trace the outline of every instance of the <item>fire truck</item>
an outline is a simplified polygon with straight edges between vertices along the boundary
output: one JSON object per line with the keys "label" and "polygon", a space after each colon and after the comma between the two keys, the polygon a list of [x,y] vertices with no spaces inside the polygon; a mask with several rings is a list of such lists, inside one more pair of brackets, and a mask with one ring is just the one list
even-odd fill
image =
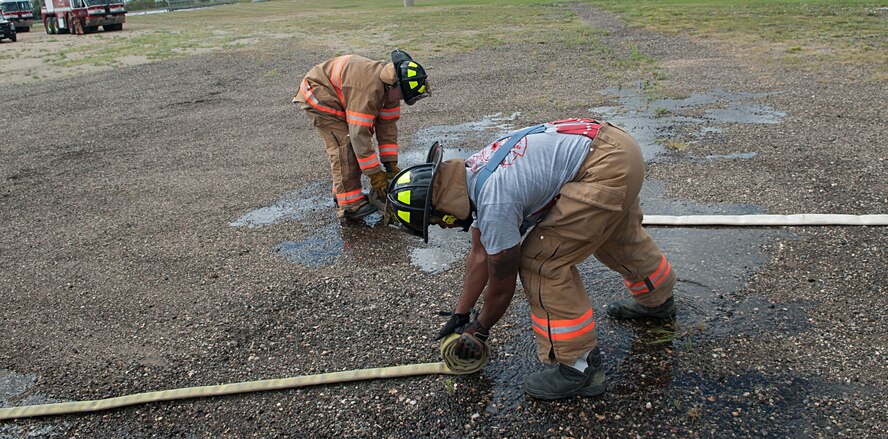
{"label": "fire truck", "polygon": [[44,27],[47,34],[53,34],[68,33],[80,35],[96,31],[100,25],[106,31],[117,31],[122,30],[126,14],[124,0],[47,0],[41,11]]}
{"label": "fire truck", "polygon": [[17,32],[28,32],[34,20],[33,6],[29,0],[0,0],[0,10],[5,18],[15,26]]}

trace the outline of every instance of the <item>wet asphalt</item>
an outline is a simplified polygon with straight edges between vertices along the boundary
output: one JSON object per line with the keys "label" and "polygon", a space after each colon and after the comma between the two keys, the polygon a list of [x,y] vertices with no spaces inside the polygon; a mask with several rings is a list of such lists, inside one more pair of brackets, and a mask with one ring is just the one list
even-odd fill
{"label": "wet asphalt", "polygon": [[[438,360],[434,336],[459,294],[468,237],[457,231],[433,231],[429,245],[373,219],[360,224],[340,224],[333,214],[327,159],[308,120],[288,101],[303,73],[331,53],[301,53],[282,45],[271,51],[243,51],[154,63],[105,73],[0,90],[16,116],[5,121],[0,172],[0,334],[0,406],[105,398],[139,392]],[[783,227],[779,228],[650,228],[678,274],[676,296],[680,311],[675,324],[613,322],[603,314],[605,304],[625,294],[620,278],[592,260],[578,267],[598,315],[597,328],[609,381],[608,392],[596,398],[538,402],[523,395],[522,376],[539,369],[521,291],[492,335],[494,358],[482,373],[468,377],[419,377],[145,405],[93,414],[0,422],[0,437],[340,437],[882,437],[888,424],[885,227]],[[439,139],[452,154],[468,155],[498,133],[527,124],[570,117],[595,117],[620,123],[639,135],[649,166],[642,207],[650,214],[888,213],[887,89],[851,66],[835,65],[818,72],[795,70],[771,59],[777,52],[756,59],[742,48],[629,29],[615,17],[583,6],[571,7],[591,25],[602,29],[606,46],[521,45],[423,59],[434,81],[434,97],[402,110],[402,165],[420,161],[431,142]],[[649,97],[642,73],[617,68],[634,47],[657,60],[662,74],[655,80],[668,96]]]}

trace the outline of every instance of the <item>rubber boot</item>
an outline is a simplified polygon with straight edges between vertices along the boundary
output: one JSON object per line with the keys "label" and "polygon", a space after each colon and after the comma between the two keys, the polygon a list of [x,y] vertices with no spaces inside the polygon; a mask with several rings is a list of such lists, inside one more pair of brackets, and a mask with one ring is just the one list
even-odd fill
{"label": "rubber boot", "polygon": [[663,304],[653,307],[642,306],[637,303],[631,298],[613,302],[609,306],[606,311],[608,316],[615,319],[638,319],[642,318],[668,320],[674,319],[676,312],[676,308],[674,302],[673,297],[669,297]]}
{"label": "rubber boot", "polygon": [[376,212],[376,208],[369,203],[366,202],[353,209],[345,209],[345,218],[349,220],[359,220],[375,212]]}
{"label": "rubber boot", "polygon": [[528,375],[525,379],[525,390],[528,395],[537,399],[550,400],[566,398],[576,396],[595,396],[603,393],[606,389],[606,379],[601,361],[600,350],[596,346],[587,356],[588,367],[582,372],[560,363],[555,367]]}

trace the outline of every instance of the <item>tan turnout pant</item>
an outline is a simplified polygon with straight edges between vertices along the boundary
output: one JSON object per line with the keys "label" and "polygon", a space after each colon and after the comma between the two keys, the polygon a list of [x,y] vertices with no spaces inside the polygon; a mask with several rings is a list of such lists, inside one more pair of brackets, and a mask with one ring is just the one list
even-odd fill
{"label": "tan turnout pant", "polygon": [[532,322],[540,361],[549,364],[560,363],[572,366],[579,356],[597,346],[591,302],[586,293],[576,265],[593,255],[604,264],[622,275],[633,298],[641,305],[654,306],[661,304],[671,297],[675,276],[660,249],[642,227],[642,216],[638,196],[643,180],[644,162],[640,148],[635,140],[620,128],[604,123],[591,145],[590,152],[574,180],[562,187],[559,199],[545,218],[527,235],[522,244],[520,276],[532,313]]}
{"label": "tan turnout pant", "polygon": [[327,153],[329,157],[333,182],[333,192],[338,206],[337,214],[340,218],[344,216],[346,209],[353,209],[366,202],[366,196],[362,193],[361,177],[362,173],[349,140],[348,126],[345,121],[339,121],[315,113],[311,111],[306,111],[313,124],[324,141]]}

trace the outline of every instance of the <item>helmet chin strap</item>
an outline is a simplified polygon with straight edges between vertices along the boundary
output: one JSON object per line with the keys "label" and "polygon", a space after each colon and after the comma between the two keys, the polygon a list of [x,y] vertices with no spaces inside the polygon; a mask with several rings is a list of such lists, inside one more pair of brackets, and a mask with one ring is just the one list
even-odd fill
{"label": "helmet chin strap", "polygon": [[[449,225],[454,225],[462,227],[462,231],[468,231],[470,227],[474,221],[474,217],[470,214],[467,219],[460,219],[450,214],[440,211],[436,209],[432,208],[429,215],[443,219],[441,220]],[[444,219],[448,217],[453,218],[449,221]]]}

